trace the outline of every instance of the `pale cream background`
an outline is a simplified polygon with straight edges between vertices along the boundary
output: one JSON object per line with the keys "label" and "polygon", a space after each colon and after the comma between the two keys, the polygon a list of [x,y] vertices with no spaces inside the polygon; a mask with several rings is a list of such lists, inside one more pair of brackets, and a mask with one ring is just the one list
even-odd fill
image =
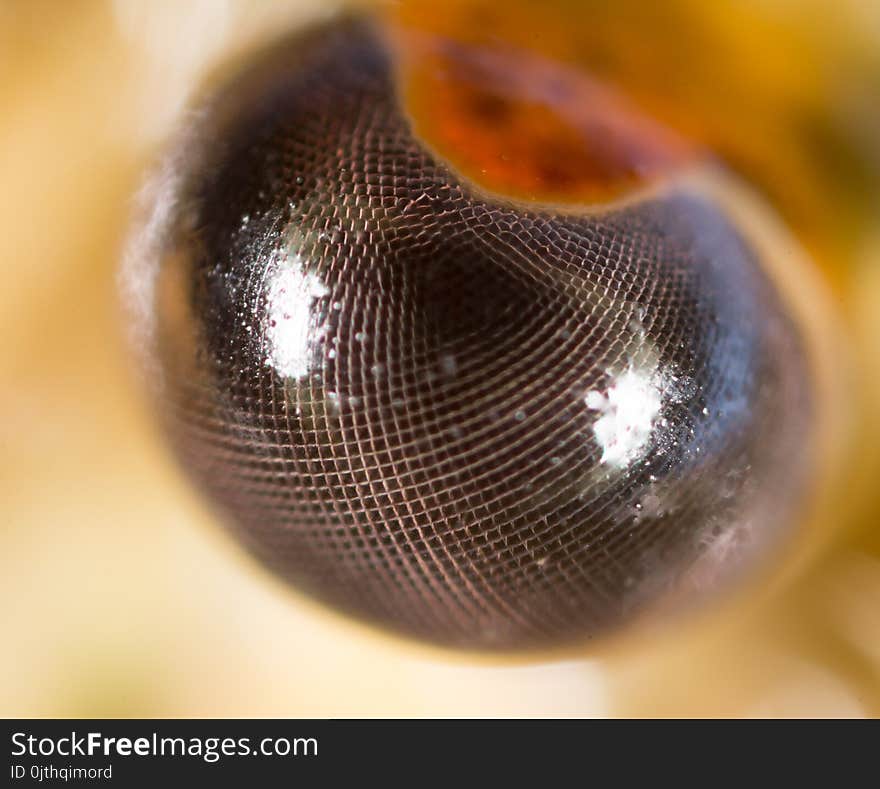
{"label": "pale cream background", "polygon": [[[173,123],[205,65],[251,45],[270,32],[329,11],[319,0],[253,3],[242,0],[128,0],[84,2],[5,0],[0,5],[0,256],[4,278],[0,294],[0,601],[0,715],[213,716],[559,714],[865,715],[880,712],[880,564],[875,541],[856,542],[825,557],[807,579],[742,614],[725,610],[723,625],[707,613],[682,631],[616,650],[610,655],[508,665],[446,655],[373,633],[303,601],[255,567],[217,530],[168,457],[129,371],[114,280],[132,198],[155,146]],[[874,265],[864,267],[848,308],[866,353],[878,354],[880,277]],[[880,11],[862,23],[880,25]],[[879,252],[867,244],[866,260]]]}

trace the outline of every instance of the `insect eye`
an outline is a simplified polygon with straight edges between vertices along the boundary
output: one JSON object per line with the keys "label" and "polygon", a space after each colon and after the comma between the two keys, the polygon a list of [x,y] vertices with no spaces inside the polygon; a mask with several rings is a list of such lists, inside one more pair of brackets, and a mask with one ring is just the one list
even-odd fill
{"label": "insect eye", "polygon": [[705,596],[751,565],[790,533],[811,472],[815,393],[807,349],[758,248],[710,187],[725,175],[692,146],[640,116],[605,88],[555,63],[433,39],[408,38],[369,21],[343,18],[280,43],[217,94],[179,146],[161,182],[161,206],[136,257],[142,307],[139,315],[170,438],[184,465],[243,543],[268,566],[306,592],[357,617],[433,642],[470,648],[517,649],[565,643],[611,631],[658,607]]}

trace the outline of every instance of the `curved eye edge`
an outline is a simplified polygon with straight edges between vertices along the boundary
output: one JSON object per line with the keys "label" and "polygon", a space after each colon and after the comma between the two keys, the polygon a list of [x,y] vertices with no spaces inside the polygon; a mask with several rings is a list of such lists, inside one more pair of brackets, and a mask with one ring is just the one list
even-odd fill
{"label": "curved eye edge", "polygon": [[746,184],[728,174],[721,186],[713,179],[700,179],[699,188],[706,191],[743,231],[754,248],[803,338],[810,370],[810,383],[816,392],[812,439],[810,443],[811,482],[799,511],[797,536],[767,579],[775,589],[786,585],[809,568],[823,549],[846,533],[858,519],[859,507],[858,479],[867,480],[852,474],[852,457],[857,454],[859,417],[865,407],[861,401],[859,379],[848,332],[831,291],[824,281],[822,272],[799,241],[778,217],[773,207]]}
{"label": "curved eye edge", "polygon": [[[847,532],[849,526],[865,518],[858,503],[871,499],[858,493],[870,484],[870,473],[852,472],[851,455],[856,454],[865,462],[873,453],[859,450],[854,430],[866,406],[858,395],[871,388],[859,381],[849,339],[822,278],[829,275],[827,261],[820,272],[803,247],[779,220],[775,206],[761,200],[755,191],[727,173],[710,166],[699,146],[666,134],[648,119],[638,119],[633,108],[618,98],[608,106],[614,112],[630,113],[629,122],[641,130],[641,144],[655,139],[659,173],[678,173],[659,188],[682,186],[711,197],[746,235],[781,294],[787,310],[804,336],[811,371],[809,385],[815,387],[817,410],[810,450],[812,470],[810,492],[804,495],[797,537],[784,556],[783,567],[772,563],[773,578],[781,583],[804,568],[829,541]],[[424,98],[437,92],[426,89],[433,77],[417,58],[439,58],[443,78],[436,80],[441,91],[453,94],[446,103],[464,115],[474,111],[476,119],[464,119],[465,126],[480,122],[479,113],[483,105],[491,105],[490,124],[498,110],[498,93],[503,97],[503,120],[509,121],[516,100],[509,87],[495,80],[502,71],[510,84],[525,83],[529,102],[541,94],[541,75],[549,79],[544,96],[558,108],[559,97],[596,89],[588,81],[580,87],[565,66],[553,75],[554,64],[515,49],[488,47],[485,54],[474,53],[485,38],[478,30],[462,30],[449,22],[457,16],[484,13],[476,2],[469,11],[466,4],[450,13],[449,19],[423,15],[416,4],[396,6],[388,14],[404,72],[415,72],[402,79],[405,100],[411,113],[427,115],[427,124],[415,123],[430,136],[437,133],[436,112]],[[803,191],[811,184],[807,174],[791,171],[792,189]],[[464,169],[478,181],[486,179],[486,170]],[[639,189],[632,199],[648,199],[653,189]],[[466,62],[456,76],[456,57]],[[784,79],[784,75],[769,75],[771,92],[774,79]],[[554,27],[549,39],[559,38],[559,31]],[[546,52],[546,45],[537,44],[536,52]],[[828,255],[828,249],[820,243],[817,250]],[[452,72],[452,89],[444,83]],[[444,37],[453,45],[444,52]],[[776,179],[787,171],[781,164]],[[509,143],[502,139],[498,149]],[[540,76],[529,75],[530,68]]]}
{"label": "curved eye edge", "polygon": [[392,54],[401,106],[422,144],[472,185],[497,197],[582,210],[586,206],[601,206],[657,182],[703,159],[706,152],[637,110],[622,94],[584,71],[504,45],[476,45],[392,21],[378,29]]}
{"label": "curved eye edge", "polygon": [[[819,453],[824,456],[827,454],[824,449],[823,451]],[[832,355],[822,354],[828,356],[828,358],[833,358],[833,353]],[[836,376],[827,376],[831,379],[836,379]],[[811,318],[815,319],[815,315],[811,315]],[[811,313],[814,311],[810,310]]]}

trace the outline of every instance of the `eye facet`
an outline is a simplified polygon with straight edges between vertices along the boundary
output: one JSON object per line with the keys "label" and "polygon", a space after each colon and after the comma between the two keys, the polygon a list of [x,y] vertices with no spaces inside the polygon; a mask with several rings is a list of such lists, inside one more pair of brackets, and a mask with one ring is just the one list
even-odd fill
{"label": "eye facet", "polygon": [[[534,92],[525,98],[493,95],[494,55],[445,49],[475,79],[468,97],[475,146],[486,145],[493,123],[528,125],[524,107],[535,106],[566,129],[568,147],[550,155],[521,141],[481,175],[465,138],[427,134],[429,116],[400,72],[408,60],[373,23],[347,19],[285,41],[213,100],[184,148],[186,158],[168,185],[170,208],[147,255],[149,347],[161,378],[163,414],[180,459],[251,551],[299,588],[360,618],[446,645],[498,649],[544,646],[590,638],[675,599],[701,596],[744,568],[788,532],[810,472],[811,374],[801,339],[749,240],[710,195],[674,174],[693,161],[690,147],[613,107],[607,115],[578,103],[582,86],[561,72],[511,78],[508,91]],[[442,71],[433,73],[452,98],[463,95]],[[570,148],[579,133],[585,149]]]}

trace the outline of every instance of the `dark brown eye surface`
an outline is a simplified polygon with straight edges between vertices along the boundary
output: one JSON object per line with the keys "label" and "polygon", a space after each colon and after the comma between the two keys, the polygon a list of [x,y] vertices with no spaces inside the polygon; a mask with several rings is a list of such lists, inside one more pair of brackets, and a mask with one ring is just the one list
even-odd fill
{"label": "dark brown eye surface", "polygon": [[[370,24],[347,19],[284,42],[214,99],[188,142],[144,268],[150,344],[169,433],[184,464],[250,551],[298,587],[356,616],[435,642],[475,648],[528,648],[585,639],[633,619],[648,607],[704,595],[788,532],[808,473],[812,384],[802,343],[748,239],[709,196],[675,179],[626,201],[577,208],[504,196],[478,185],[418,135],[400,90],[389,40]],[[602,178],[623,172],[628,148],[586,148],[582,157],[557,153],[505,163],[508,172],[535,172],[564,191],[605,153],[617,163]],[[468,103],[484,121],[516,123],[509,97]],[[614,182],[628,184],[646,168],[677,162],[675,146],[670,159],[655,154]]]}

